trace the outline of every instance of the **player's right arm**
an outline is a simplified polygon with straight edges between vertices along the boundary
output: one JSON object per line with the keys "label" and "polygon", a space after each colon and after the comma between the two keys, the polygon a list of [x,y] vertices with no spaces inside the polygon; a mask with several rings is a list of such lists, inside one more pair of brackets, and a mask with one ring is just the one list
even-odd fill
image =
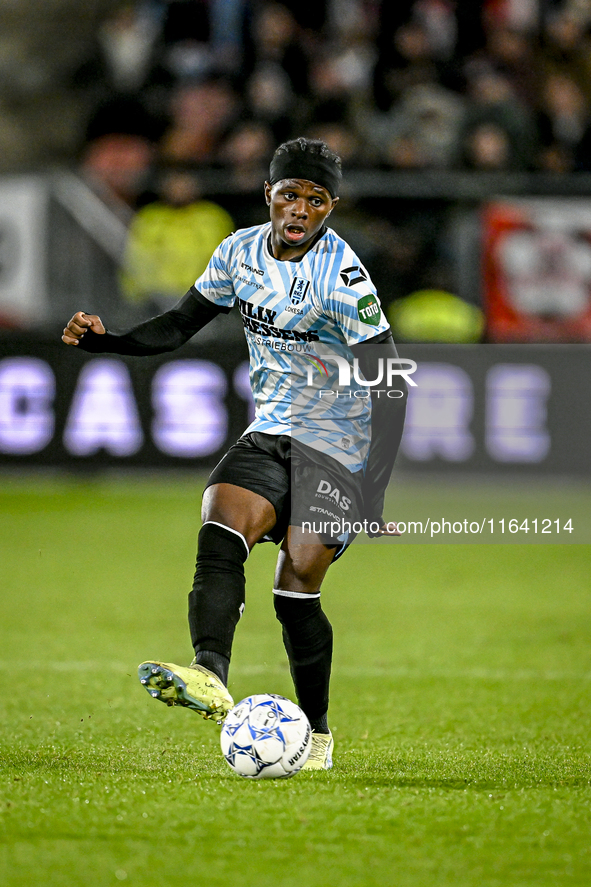
{"label": "player's right arm", "polygon": [[63,331],[62,340],[65,344],[77,346],[86,332],[90,330],[96,334],[104,335],[106,331],[101,319],[96,315],[89,315],[82,311],[78,311],[71,319]]}
{"label": "player's right arm", "polygon": [[79,311],[73,317],[63,331],[62,340],[65,344],[79,346],[82,350],[93,353],[102,353],[106,352],[130,355],[151,355],[172,351],[180,347],[215,317],[220,313],[227,313],[231,308],[214,303],[204,296],[193,286],[174,308],[162,314],[136,326],[124,333],[114,333],[107,330],[98,316]]}
{"label": "player's right arm", "polygon": [[215,250],[205,271],[179,302],[169,311],[136,326],[124,333],[114,333],[106,329],[98,316],[77,312],[64,330],[63,341],[67,344],[78,345],[82,350],[93,353],[109,352],[125,355],[153,355],[171,351],[180,347],[220,313],[228,313],[232,308],[235,298],[232,275],[229,269],[234,238],[231,234]]}

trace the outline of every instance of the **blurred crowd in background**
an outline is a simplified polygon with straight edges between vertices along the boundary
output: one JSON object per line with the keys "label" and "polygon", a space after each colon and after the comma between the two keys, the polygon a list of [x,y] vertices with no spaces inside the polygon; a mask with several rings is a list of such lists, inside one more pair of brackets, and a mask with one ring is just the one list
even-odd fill
{"label": "blurred crowd in background", "polygon": [[224,168],[241,185],[259,184],[275,144],[303,133],[326,140],[351,168],[418,169],[544,170],[559,172],[591,169],[591,4],[585,0],[396,0],[302,0],[296,4],[264,0],[137,0],[116,6],[84,43],[84,56],[70,59],[71,70],[62,70],[56,87],[69,94],[77,109],[77,129],[68,145],[82,156],[84,167],[103,177],[126,201],[136,200],[139,173],[153,162]]}
{"label": "blurred crowd in background", "polygon": [[87,124],[80,147],[84,167],[130,203],[137,199],[143,173],[152,163],[223,168],[242,187],[258,186],[277,143],[301,134],[321,138],[342,156],[346,168],[591,171],[591,4],[583,0],[567,2],[443,0],[318,0],[289,3],[261,0],[137,0],[116,10],[98,29],[92,52],[72,72],[70,86],[84,103]]}
{"label": "blurred crowd in background", "polygon": [[[234,227],[265,221],[265,206],[240,199],[241,194],[260,192],[273,150],[279,142],[301,135],[323,139],[342,156],[345,170],[546,172],[557,176],[591,171],[591,3],[587,0],[353,0],[138,0],[122,3],[89,0],[84,14],[72,0],[52,0],[44,11],[50,19],[44,68],[29,70],[25,45],[20,72],[0,66],[5,89],[0,106],[0,168],[7,172],[59,164],[75,167],[130,227],[130,243],[120,281],[126,300],[150,311],[163,308],[184,291],[220,239]],[[372,270],[385,304],[424,288],[448,291],[458,289],[449,243],[448,211],[424,201],[397,206],[396,219],[372,203],[344,206],[339,226]],[[204,195],[200,173],[213,170],[223,173],[229,193]],[[18,119],[17,106],[26,111],[26,123]],[[189,260],[197,242],[199,262]],[[173,257],[165,259],[167,245],[173,244]],[[35,139],[26,126],[37,126]]]}

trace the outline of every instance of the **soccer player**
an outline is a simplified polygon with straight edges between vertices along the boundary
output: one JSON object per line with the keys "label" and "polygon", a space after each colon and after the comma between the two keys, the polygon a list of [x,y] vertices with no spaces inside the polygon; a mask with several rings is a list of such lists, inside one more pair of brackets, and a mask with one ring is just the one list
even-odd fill
{"label": "soccer player", "polygon": [[[386,527],[382,515],[384,497],[402,434],[406,394],[403,376],[381,374],[386,362],[399,360],[369,275],[349,245],[325,224],[338,203],[341,161],[323,142],[299,138],[279,146],[273,157],[264,191],[271,222],[231,233],[215,251],[206,270],[174,308],[121,334],[108,332],[98,316],[79,311],[64,330],[63,341],[92,353],[150,355],[178,349],[215,316],[239,307],[250,352],[250,379],[256,406],[255,419],[212,471],[204,493],[195,577],[189,597],[189,624],[195,658],[189,667],[151,660],[139,666],[139,678],[151,695],[171,705],[179,703],[221,723],[234,703],[226,687],[233,637],[245,603],[244,563],[255,544],[269,539],[280,545],[273,590],[276,615],[280,623],[298,701],[312,725],[312,749],[306,769],[330,769],[334,744],[327,720],[333,630],[320,604],[320,589],[329,565],[343,554],[355,535],[354,522],[367,521],[372,536],[397,535],[396,527]],[[347,366],[365,385],[347,388]]]}

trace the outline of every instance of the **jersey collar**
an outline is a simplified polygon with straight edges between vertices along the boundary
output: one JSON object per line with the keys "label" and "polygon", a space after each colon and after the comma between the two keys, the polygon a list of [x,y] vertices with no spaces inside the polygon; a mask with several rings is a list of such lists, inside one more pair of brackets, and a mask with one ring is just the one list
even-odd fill
{"label": "jersey collar", "polygon": [[269,256],[275,261],[280,262],[283,264],[299,264],[311,251],[315,250],[319,242],[326,233],[328,229],[324,224],[317,234],[314,240],[304,254],[300,258],[292,260],[283,260],[275,258],[272,251],[271,233],[272,233],[271,223],[269,223],[269,232],[265,239],[266,250]]}

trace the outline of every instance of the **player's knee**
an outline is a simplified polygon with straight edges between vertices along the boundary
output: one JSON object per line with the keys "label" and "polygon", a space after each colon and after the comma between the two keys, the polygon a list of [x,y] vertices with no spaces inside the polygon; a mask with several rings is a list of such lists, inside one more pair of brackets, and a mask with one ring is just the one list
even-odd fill
{"label": "player's knee", "polygon": [[321,579],[316,564],[298,563],[300,564],[292,564],[292,580],[295,588],[305,593],[314,593],[318,592]]}
{"label": "player's knee", "polygon": [[204,493],[202,507],[202,519],[204,524],[211,523],[224,526],[240,533],[245,540],[249,549],[271,530],[276,521],[276,514],[273,505],[262,497],[249,490],[225,483],[217,483],[207,488]]}
{"label": "player's knee", "polygon": [[287,555],[282,552],[278,564],[275,581],[276,587],[294,592],[313,593],[319,592],[321,586],[336,549],[319,546],[303,545],[297,547],[295,551]]}

